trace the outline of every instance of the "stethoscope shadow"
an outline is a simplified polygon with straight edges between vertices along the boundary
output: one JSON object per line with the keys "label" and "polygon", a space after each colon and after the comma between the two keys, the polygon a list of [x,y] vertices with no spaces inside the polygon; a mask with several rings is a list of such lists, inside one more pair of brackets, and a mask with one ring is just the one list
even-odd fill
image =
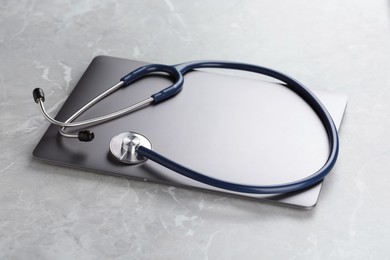
{"label": "stethoscope shadow", "polygon": [[[194,187],[179,183],[175,178],[167,176],[167,174],[160,171],[157,167],[153,167],[153,165],[147,162],[141,164],[136,166],[122,163],[117,160],[110,152],[107,152],[107,160],[112,164],[116,166],[125,168],[130,167],[140,167],[139,170],[143,172],[145,178],[135,178],[131,176],[124,176],[122,177],[136,179],[140,179],[144,181],[149,181],[152,183],[163,185],[174,186],[180,189],[191,190],[196,192],[205,193],[212,195],[216,195],[223,196],[230,199],[234,199],[241,200],[243,199],[243,195],[231,193],[225,193],[221,191],[205,189],[198,187]],[[262,203],[279,207],[286,204],[278,202],[279,201],[292,196],[297,195],[310,189],[319,184],[315,184],[307,188],[301,190],[283,194],[260,195]],[[259,202],[259,197],[250,197],[244,196],[246,198],[244,200],[258,204]],[[285,208],[294,208],[301,209],[299,206],[288,206]],[[177,174],[173,170],[171,175]]]}
{"label": "stethoscope shadow", "polygon": [[140,177],[135,177],[128,175],[124,174],[126,175],[124,177],[140,179],[142,179],[145,181],[149,181],[149,179],[153,179],[152,180],[151,182],[164,184],[171,185],[173,181],[174,182],[175,182],[173,178],[169,178],[169,176],[164,175],[155,167],[154,167],[147,161],[143,163],[139,164],[132,165],[123,163],[119,161],[118,160],[118,159],[114,157],[110,151],[108,151],[106,157],[107,161],[114,166],[122,169],[125,168],[133,167],[137,167],[139,171],[143,172],[144,176],[144,178]]}
{"label": "stethoscope shadow", "polygon": [[62,155],[68,157],[66,158],[70,158],[71,162],[75,164],[81,164],[85,162],[87,158],[87,154],[85,152],[77,151],[73,150],[66,146],[64,140],[63,142],[64,139],[65,138],[58,134],[56,137],[56,142],[58,146],[61,150]]}

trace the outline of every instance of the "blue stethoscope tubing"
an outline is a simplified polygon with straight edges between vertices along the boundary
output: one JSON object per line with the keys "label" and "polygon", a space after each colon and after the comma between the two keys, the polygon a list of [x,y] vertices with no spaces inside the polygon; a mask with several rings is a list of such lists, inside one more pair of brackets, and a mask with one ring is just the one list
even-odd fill
{"label": "blue stethoscope tubing", "polygon": [[316,113],[325,127],[328,137],[330,150],[328,158],[324,165],[318,171],[307,177],[300,180],[284,184],[261,186],[246,185],[229,182],[217,179],[195,171],[169,159],[150,149],[141,146],[137,149],[139,154],[169,169],[182,175],[202,183],[226,190],[242,193],[261,194],[275,194],[288,193],[307,188],[316,184],[323,180],[332,169],[337,161],[339,145],[337,129],[330,114],[320,100],[306,87],[294,79],[286,75],[271,69],[255,65],[231,62],[207,61],[201,61],[199,62],[192,62],[180,64],[175,66],[182,76],[193,69],[209,68],[232,69],[252,72],[272,77],[286,83],[286,86],[300,96]]}
{"label": "blue stethoscope tubing", "polygon": [[[188,168],[152,150],[141,145],[137,149],[138,154],[152,161],[177,173],[194,180],[208,185],[222,189],[240,193],[259,194],[281,194],[293,192],[307,188],[319,183],[330,173],[337,160],[339,148],[338,132],[331,116],[320,100],[305,86],[289,76],[274,70],[268,68],[250,64],[221,61],[195,61],[172,66],[159,64],[152,64],[141,67],[133,71],[121,78],[122,87],[127,86],[146,75],[155,72],[163,72],[169,74],[174,84],[152,95],[152,104],[157,104],[170,98],[177,94],[182,89],[184,82],[184,75],[189,72],[196,69],[208,68],[231,69],[251,72],[268,76],[284,82],[288,88],[301,97],[313,110],[318,116],[326,130],[329,143],[329,155],[324,165],[316,172],[302,179],[292,182],[282,184],[261,186],[255,185],[248,185],[229,182],[211,177]],[[36,102],[41,98],[44,102],[43,92],[34,90],[33,94]]]}

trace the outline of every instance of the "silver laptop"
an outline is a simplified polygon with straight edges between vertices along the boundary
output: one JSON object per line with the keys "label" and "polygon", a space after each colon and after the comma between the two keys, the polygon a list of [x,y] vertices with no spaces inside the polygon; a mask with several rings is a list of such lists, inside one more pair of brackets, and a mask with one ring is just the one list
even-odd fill
{"label": "silver laptop", "polygon": [[[122,132],[132,131],[141,133],[151,141],[154,150],[173,160],[212,177],[243,184],[258,185],[269,185],[290,182],[303,178],[317,171],[326,161],[329,149],[327,135],[318,117],[302,99],[283,85],[271,79],[263,79],[234,76],[206,71],[194,71],[186,75],[183,90],[176,96],[160,104],[144,108],[134,113],[90,128],[95,134],[95,139],[88,143],[63,137],[58,134],[58,127],[51,125],[43,136],[33,152],[34,157],[46,162],[103,173],[176,186],[194,188],[244,197],[260,201],[266,201],[300,207],[310,208],[316,205],[323,182],[304,190],[287,194],[253,195],[227,191],[196,182],[149,161],[133,166],[120,163],[109,153],[109,144],[112,137]],[[55,118],[64,121],[86,103],[117,82],[123,76],[132,70],[147,63],[105,56],[99,56],[93,60]],[[118,110],[143,99],[171,84],[170,80],[164,75],[153,75],[145,78],[128,87],[120,89],[91,108],[77,119],[79,120],[92,118]],[[336,126],[340,126],[347,102],[347,96],[319,91],[314,91],[327,107],[335,122]]]}

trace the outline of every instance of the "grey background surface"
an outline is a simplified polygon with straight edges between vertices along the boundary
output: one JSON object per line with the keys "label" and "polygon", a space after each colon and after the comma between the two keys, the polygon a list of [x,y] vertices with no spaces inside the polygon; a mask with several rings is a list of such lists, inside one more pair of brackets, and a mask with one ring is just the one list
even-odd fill
{"label": "grey background surface", "polygon": [[[3,1],[0,7],[0,139],[2,150],[0,157],[0,257],[7,259],[108,259],[235,259],[239,258],[254,259],[386,259],[390,252],[388,241],[390,237],[389,174],[390,159],[389,120],[390,14],[389,1],[309,1],[305,0],[283,1],[167,1],[104,1],[81,1],[70,3],[59,1]],[[107,55],[170,64],[199,59],[228,59],[264,65],[292,75],[313,89],[341,92],[349,96],[349,105],[341,130],[341,152],[337,167],[324,186],[318,207],[310,211],[303,211],[217,195],[147,183],[44,164],[32,159],[31,153],[48,125],[40,115],[31,97],[31,89],[41,87],[47,91],[49,112],[56,114],[86,67],[95,55]]]}

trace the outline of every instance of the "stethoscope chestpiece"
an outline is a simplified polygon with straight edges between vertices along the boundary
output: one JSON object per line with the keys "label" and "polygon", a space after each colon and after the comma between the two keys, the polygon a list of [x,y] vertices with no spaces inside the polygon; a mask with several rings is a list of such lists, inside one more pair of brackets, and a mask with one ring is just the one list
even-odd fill
{"label": "stethoscope chestpiece", "polygon": [[151,149],[151,142],[144,136],[138,133],[132,132],[124,132],[115,136],[111,139],[110,146],[110,152],[115,158],[121,162],[128,164],[138,164],[146,161],[146,158],[138,154],[137,149],[138,147],[142,146],[146,148]]}

